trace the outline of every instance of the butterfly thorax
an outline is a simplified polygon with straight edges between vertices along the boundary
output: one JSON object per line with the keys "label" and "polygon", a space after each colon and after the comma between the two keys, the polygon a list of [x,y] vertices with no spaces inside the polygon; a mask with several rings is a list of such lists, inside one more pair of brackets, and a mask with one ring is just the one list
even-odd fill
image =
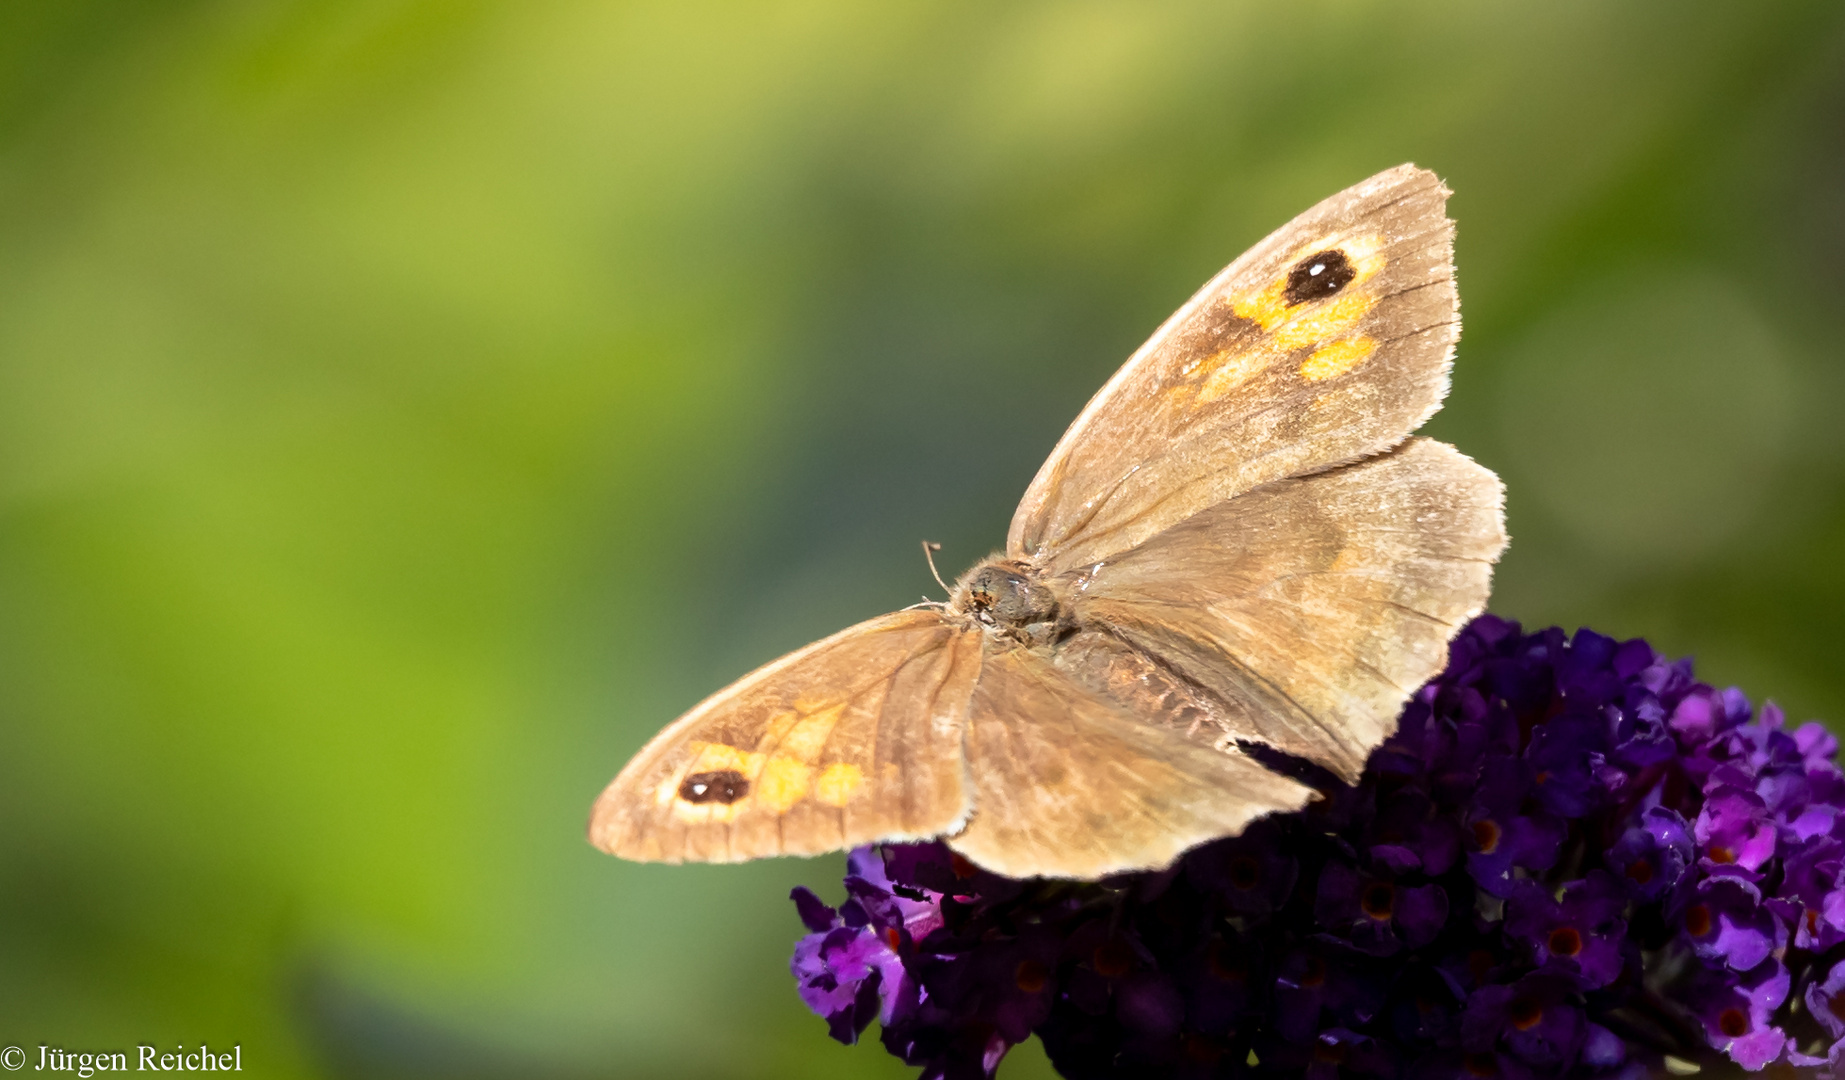
{"label": "butterfly thorax", "polygon": [[1036,569],[1028,563],[1002,559],[994,559],[983,563],[964,575],[957,585],[948,607],[951,613],[962,615],[992,630],[1030,641],[1052,634],[1060,620],[1061,608],[1053,591],[1040,581]]}

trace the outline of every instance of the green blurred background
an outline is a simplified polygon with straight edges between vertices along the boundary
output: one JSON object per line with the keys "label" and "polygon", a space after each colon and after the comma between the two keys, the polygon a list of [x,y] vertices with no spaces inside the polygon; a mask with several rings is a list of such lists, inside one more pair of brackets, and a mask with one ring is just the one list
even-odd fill
{"label": "green blurred background", "polygon": [[[276,1077],[791,1077],[907,1075],[877,1047],[838,1048],[800,1005],[786,971],[793,883],[836,884],[837,859],[718,868],[624,866],[581,840],[590,799],[649,734],[706,693],[783,650],[932,590],[916,542],[936,538],[954,571],[1001,542],[1012,503],[1067,421],[1133,347],[1219,266],[1300,209],[1378,169],[1414,159],[1451,183],[1466,326],[1449,407],[1430,426],[1508,479],[1513,540],[1493,606],[1518,618],[1641,635],[1803,718],[1845,716],[1845,330],[1845,12],[1834,2],[841,3],[309,0],[27,3],[0,8],[0,1043],[95,1048],[241,1043],[247,1072]],[[1023,1050],[1005,1075],[1041,1075],[1042,1057]]]}

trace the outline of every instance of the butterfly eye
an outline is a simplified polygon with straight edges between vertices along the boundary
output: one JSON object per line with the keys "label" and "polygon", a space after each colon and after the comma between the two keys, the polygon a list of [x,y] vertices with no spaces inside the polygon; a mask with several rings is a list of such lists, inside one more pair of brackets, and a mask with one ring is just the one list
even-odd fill
{"label": "butterfly eye", "polygon": [[1308,256],[1300,261],[1289,273],[1284,292],[1284,299],[1289,306],[1332,295],[1356,278],[1357,270],[1342,252],[1336,249],[1329,249]]}
{"label": "butterfly eye", "polygon": [[693,774],[685,778],[679,789],[679,797],[688,803],[699,804],[715,802],[732,804],[747,794],[750,786],[747,778],[733,769]]}

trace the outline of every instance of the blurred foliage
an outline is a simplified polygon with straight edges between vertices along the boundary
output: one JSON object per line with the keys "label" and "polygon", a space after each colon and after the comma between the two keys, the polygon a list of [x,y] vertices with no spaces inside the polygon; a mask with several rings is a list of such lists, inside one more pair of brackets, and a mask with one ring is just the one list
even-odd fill
{"label": "blurred foliage", "polygon": [[[916,540],[938,538],[955,569],[1000,543],[1012,503],[1064,425],[1130,350],[1220,264],[1315,200],[1400,160],[1435,167],[1454,187],[1466,329],[1449,406],[1430,426],[1507,477],[1513,538],[1494,606],[1513,617],[1643,635],[1803,717],[1845,717],[1845,424],[1845,305],[1845,11],[1828,2],[1237,2],[595,4],[565,0],[271,0],[145,4],[31,1],[0,6],[0,1007],[0,1042],[78,1048],[237,1042],[260,1076],[905,1076],[879,1049],[839,1049],[800,1007],[786,972],[792,883],[834,880],[836,861],[668,869],[618,864],[580,840],[591,797],[656,727],[758,661],[931,589]],[[1027,1051],[1007,1076],[1043,1070]]]}

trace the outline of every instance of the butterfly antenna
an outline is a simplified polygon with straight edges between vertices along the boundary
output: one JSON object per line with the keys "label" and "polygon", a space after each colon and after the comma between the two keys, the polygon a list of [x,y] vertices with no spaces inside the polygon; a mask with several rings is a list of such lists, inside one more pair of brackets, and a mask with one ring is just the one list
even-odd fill
{"label": "butterfly antenna", "polygon": [[921,542],[925,557],[932,575],[945,592],[952,596],[954,591],[942,578],[933,561],[933,553],[942,549],[940,543],[925,540]]}

